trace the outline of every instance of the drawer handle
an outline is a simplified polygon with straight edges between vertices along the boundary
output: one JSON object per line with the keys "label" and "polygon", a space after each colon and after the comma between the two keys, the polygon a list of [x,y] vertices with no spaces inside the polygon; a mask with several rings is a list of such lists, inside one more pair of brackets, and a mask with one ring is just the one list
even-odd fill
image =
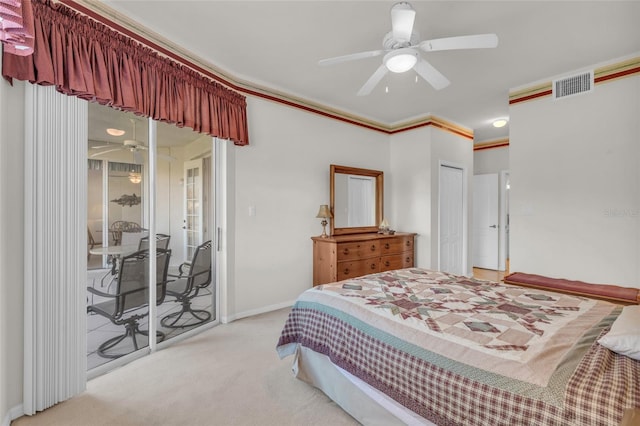
{"label": "drawer handle", "polygon": [[390,266],[390,262],[388,261],[389,260],[385,261],[385,266],[388,267]]}
{"label": "drawer handle", "polygon": [[343,272],[344,275],[348,275],[349,273],[349,269],[347,268],[345,268]]}
{"label": "drawer handle", "polygon": [[350,254],[349,253],[349,249],[347,248],[346,248],[343,250],[343,254],[346,255]]}
{"label": "drawer handle", "polygon": [[370,267],[372,270],[376,269],[376,264],[374,263],[372,263]]}
{"label": "drawer handle", "polygon": [[385,243],[385,249],[389,249],[390,247],[389,243]]}
{"label": "drawer handle", "polygon": [[407,247],[411,245],[411,243],[408,239],[405,244],[406,244]]}
{"label": "drawer handle", "polygon": [[375,251],[376,249],[376,248],[375,244],[372,244],[370,249],[372,250],[370,251]]}
{"label": "drawer handle", "polygon": [[408,263],[410,262],[411,258],[410,257],[406,257],[405,262]]}

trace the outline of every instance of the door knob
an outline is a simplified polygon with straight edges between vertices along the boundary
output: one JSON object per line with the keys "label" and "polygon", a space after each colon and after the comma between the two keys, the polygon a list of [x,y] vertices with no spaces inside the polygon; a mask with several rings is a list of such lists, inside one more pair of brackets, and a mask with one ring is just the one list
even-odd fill
{"label": "door knob", "polygon": [[492,226],[488,226],[491,228],[497,228],[497,225],[490,225]]}

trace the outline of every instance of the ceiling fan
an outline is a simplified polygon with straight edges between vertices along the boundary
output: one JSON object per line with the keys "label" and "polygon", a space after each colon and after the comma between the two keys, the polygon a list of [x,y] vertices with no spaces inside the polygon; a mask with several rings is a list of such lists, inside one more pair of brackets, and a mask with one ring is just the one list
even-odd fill
{"label": "ceiling fan", "polygon": [[498,38],[496,34],[482,34],[442,38],[419,41],[419,34],[413,29],[416,12],[408,2],[398,2],[391,7],[391,15],[392,31],[386,34],[383,40],[383,49],[356,53],[320,60],[318,65],[331,65],[343,62],[378,56],[384,54],[382,63],[360,89],[357,94],[359,96],[368,95],[389,71],[397,73],[401,73],[414,69],[418,75],[428,82],[434,89],[439,90],[448,86],[451,82],[427,61],[420,56],[420,50],[427,52],[464,49],[495,48],[498,44]]}
{"label": "ceiling fan", "polygon": [[[140,151],[148,150],[148,147],[141,142],[136,140],[136,122],[134,119],[130,119],[133,126],[133,139],[125,139],[122,144],[107,143],[107,145],[95,146],[91,148],[94,149],[110,148],[92,154],[88,157],[93,158],[112,152],[124,150],[132,151],[134,164],[140,164],[144,161]],[[157,153],[157,157],[169,161],[175,160],[175,157],[163,154]]]}

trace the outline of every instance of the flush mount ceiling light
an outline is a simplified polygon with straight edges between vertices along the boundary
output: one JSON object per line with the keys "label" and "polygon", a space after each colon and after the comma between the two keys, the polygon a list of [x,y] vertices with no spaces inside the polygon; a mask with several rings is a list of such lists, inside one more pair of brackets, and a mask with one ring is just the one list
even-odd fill
{"label": "flush mount ceiling light", "polygon": [[121,136],[125,134],[125,131],[120,129],[110,128],[106,129],[106,131],[109,135],[116,136]]}
{"label": "flush mount ceiling light", "polygon": [[494,127],[499,128],[503,127],[507,124],[508,120],[504,118],[500,118],[493,121],[493,123],[492,123]]}
{"label": "flush mount ceiling light", "polygon": [[385,55],[383,61],[388,70],[395,73],[403,73],[413,68],[417,62],[418,58],[418,52],[410,48],[399,48],[401,49],[393,50]]}

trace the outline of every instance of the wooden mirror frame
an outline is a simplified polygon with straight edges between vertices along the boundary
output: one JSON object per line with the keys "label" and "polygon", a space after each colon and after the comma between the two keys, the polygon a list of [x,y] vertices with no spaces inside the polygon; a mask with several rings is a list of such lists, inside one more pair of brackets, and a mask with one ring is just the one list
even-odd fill
{"label": "wooden mirror frame", "polygon": [[[383,217],[383,203],[384,185],[383,172],[381,171],[342,166],[332,164],[330,167],[330,210],[333,217],[330,221],[330,235],[338,235],[377,232]],[[336,228],[334,225],[335,211],[335,173],[346,174],[374,177],[376,182],[375,221],[375,226],[359,227],[346,227]]]}

